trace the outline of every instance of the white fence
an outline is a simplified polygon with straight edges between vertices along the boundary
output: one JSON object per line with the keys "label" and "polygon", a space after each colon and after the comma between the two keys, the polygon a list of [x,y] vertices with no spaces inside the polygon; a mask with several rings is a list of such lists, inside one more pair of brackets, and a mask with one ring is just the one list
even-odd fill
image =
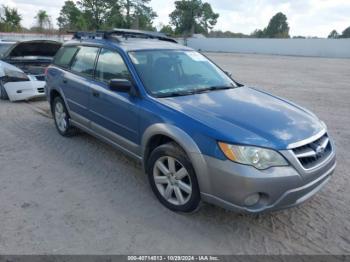
{"label": "white fence", "polygon": [[266,39],[244,38],[189,38],[187,41],[187,45],[197,50],[213,52],[224,52],[243,53],[266,54],[301,56],[323,57],[340,58],[350,58],[350,39]]}
{"label": "white fence", "polygon": [[[251,53],[256,54],[271,54],[280,55],[303,56],[321,57],[342,58],[350,58],[350,39],[266,39],[244,38],[190,38],[186,40],[187,45],[197,50],[213,52]],[[13,40],[17,41],[26,40],[35,40],[39,39],[54,40],[62,42],[72,39],[72,35],[37,34],[27,33],[0,33],[0,40]],[[183,39],[178,39],[179,43],[184,43]]]}
{"label": "white fence", "polygon": [[55,34],[46,34],[26,33],[6,33],[0,32],[0,40],[11,40],[15,41],[32,40],[52,40],[62,42],[72,39],[72,35],[64,34],[59,34],[61,35]]}

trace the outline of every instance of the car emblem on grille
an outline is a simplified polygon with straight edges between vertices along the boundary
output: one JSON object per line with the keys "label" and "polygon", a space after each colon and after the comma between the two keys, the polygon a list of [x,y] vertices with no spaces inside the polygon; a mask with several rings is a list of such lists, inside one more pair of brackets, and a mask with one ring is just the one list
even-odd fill
{"label": "car emblem on grille", "polygon": [[319,156],[323,154],[325,149],[323,146],[320,145],[316,147],[315,151],[317,156]]}

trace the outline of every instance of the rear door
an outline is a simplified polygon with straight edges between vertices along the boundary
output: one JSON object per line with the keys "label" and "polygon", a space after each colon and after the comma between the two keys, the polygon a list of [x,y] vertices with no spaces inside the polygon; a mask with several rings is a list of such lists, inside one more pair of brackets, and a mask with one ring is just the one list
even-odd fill
{"label": "rear door", "polygon": [[124,61],[119,53],[108,49],[102,48],[96,65],[95,80],[92,84],[91,89],[89,106],[92,123],[91,122],[92,128],[130,151],[136,153],[137,149],[138,133],[138,108],[137,104],[140,98],[129,95],[129,93],[113,91],[109,88],[109,81],[112,79],[125,79],[132,80],[128,69]]}
{"label": "rear door", "polygon": [[89,118],[89,111],[88,109],[89,97],[91,93],[91,86],[94,73],[94,69],[97,56],[99,49],[98,47],[86,46],[80,46],[75,55],[71,63],[70,67],[70,71],[65,71],[61,81],[62,81],[62,89],[69,107],[70,111],[73,112],[71,116],[74,120],[81,122],[84,121],[84,124],[86,124]]}

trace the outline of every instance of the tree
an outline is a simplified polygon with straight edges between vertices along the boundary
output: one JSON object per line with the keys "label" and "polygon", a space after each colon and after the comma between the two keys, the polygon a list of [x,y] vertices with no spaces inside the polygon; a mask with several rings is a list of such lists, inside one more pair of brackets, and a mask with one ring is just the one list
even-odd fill
{"label": "tree", "polygon": [[148,30],[154,30],[153,23],[154,19],[157,15],[149,5],[150,4],[150,0],[124,0],[122,1],[121,2],[121,7],[124,8],[125,12],[125,20],[124,27],[129,28],[141,29]]}
{"label": "tree", "polygon": [[47,29],[51,29],[52,25],[50,16],[49,16],[45,10],[39,10],[36,16],[34,17],[36,20],[37,25],[39,32],[42,32]]}
{"label": "tree", "polygon": [[251,33],[251,36],[255,38],[261,38],[265,37],[264,31],[259,29],[256,29],[255,31]]}
{"label": "tree", "polygon": [[332,30],[328,36],[328,38],[333,38],[334,39],[339,38],[339,34],[336,30]]}
{"label": "tree", "polygon": [[0,30],[5,32],[18,31],[21,29],[21,22],[22,18],[17,9],[15,8],[11,8],[7,6],[3,5],[0,9]]}
{"label": "tree", "polygon": [[224,32],[220,30],[214,31],[216,30],[212,30],[208,35],[208,37],[219,38],[248,38],[249,36],[242,33],[235,33],[230,31],[226,31]]}
{"label": "tree", "polygon": [[60,15],[57,19],[58,24],[60,31],[76,30],[80,30],[85,29],[85,24],[83,21],[83,15],[74,2],[70,0],[66,1],[65,0],[64,6],[61,8]]}
{"label": "tree", "polygon": [[79,1],[71,0],[66,0],[60,12],[60,16],[58,17],[57,22],[61,31],[68,30],[93,30],[117,28],[132,28],[148,30],[156,30],[153,26],[153,20],[157,15],[149,5],[151,0],[77,0]]}
{"label": "tree", "polygon": [[283,13],[279,12],[270,19],[268,26],[264,29],[263,30],[257,29],[251,34],[252,37],[263,38],[290,38],[289,33],[289,28],[290,30],[287,20],[287,18]]}
{"label": "tree", "polygon": [[170,23],[175,27],[175,33],[178,34],[192,35],[195,33],[203,33],[207,34],[209,30],[213,28],[217,22],[219,15],[220,14],[214,13],[209,3],[204,3],[200,0],[180,0],[175,2],[175,10],[169,15],[170,19]]}
{"label": "tree", "polygon": [[213,12],[213,11],[210,4],[208,3],[203,3],[202,8],[202,15],[199,19],[199,22],[202,28],[204,29],[205,33],[208,33],[215,25],[219,16],[219,14]]}
{"label": "tree", "polygon": [[113,2],[117,2],[118,1],[110,0],[81,0],[77,2],[79,7],[81,8],[81,12],[83,13],[83,16],[89,30],[97,29],[101,29],[107,20],[108,16],[113,6]]}
{"label": "tree", "polygon": [[108,13],[106,15],[106,21],[104,25],[102,26],[105,28],[116,28],[125,27],[125,23],[123,14],[122,13],[122,8],[121,3],[117,2],[119,1],[114,1],[114,3],[110,4],[110,9]]}
{"label": "tree", "polygon": [[280,12],[278,13],[272,17],[266,29],[264,29],[264,34],[266,37],[273,38],[289,38],[289,26],[287,22],[287,16]]}
{"label": "tree", "polygon": [[172,27],[170,25],[167,25],[163,26],[160,30],[160,32],[165,34],[169,36],[170,36],[174,35],[174,31]]}
{"label": "tree", "polygon": [[349,27],[345,29],[342,33],[341,38],[350,38],[350,27]]}

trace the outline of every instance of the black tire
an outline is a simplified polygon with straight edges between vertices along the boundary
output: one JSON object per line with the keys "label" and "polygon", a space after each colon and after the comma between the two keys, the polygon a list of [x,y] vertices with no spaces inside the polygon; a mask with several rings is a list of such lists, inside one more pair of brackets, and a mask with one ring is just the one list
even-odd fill
{"label": "black tire", "polygon": [[5,89],[2,81],[0,81],[0,99],[3,100],[8,100],[9,98],[7,93]]}
{"label": "black tire", "polygon": [[[195,172],[193,167],[184,150],[175,143],[171,141],[171,143],[164,144],[158,147],[152,152],[146,165],[146,170],[152,190],[158,199],[164,206],[173,211],[180,212],[190,213],[198,210],[200,202],[200,192]],[[181,191],[183,195],[187,195],[185,204],[179,204],[182,202],[180,201],[176,204],[170,202],[163,196],[158,187],[160,183],[165,188],[170,185],[169,182],[165,182],[159,183],[158,181],[158,186],[156,185],[154,172],[160,172],[155,170],[155,166],[158,160],[166,159],[169,157],[176,160],[176,164],[178,167],[178,169],[185,168],[187,172],[185,177],[191,186],[192,190],[191,194],[187,194],[185,191]],[[178,200],[178,196],[176,193],[174,188],[171,194]],[[179,180],[178,180],[174,182],[172,183],[179,183]],[[177,185],[172,184],[173,188]],[[177,189],[179,191],[179,185]]]}
{"label": "black tire", "polygon": [[[60,135],[64,136],[65,137],[70,137],[75,135],[78,133],[78,129],[70,124],[70,117],[64,102],[62,98],[58,95],[54,100],[52,104],[52,112],[55,123],[56,128]],[[58,116],[58,112],[56,108],[59,104],[59,107],[62,107],[62,113],[64,113],[60,119],[64,120],[66,124],[64,127],[59,123]]]}

